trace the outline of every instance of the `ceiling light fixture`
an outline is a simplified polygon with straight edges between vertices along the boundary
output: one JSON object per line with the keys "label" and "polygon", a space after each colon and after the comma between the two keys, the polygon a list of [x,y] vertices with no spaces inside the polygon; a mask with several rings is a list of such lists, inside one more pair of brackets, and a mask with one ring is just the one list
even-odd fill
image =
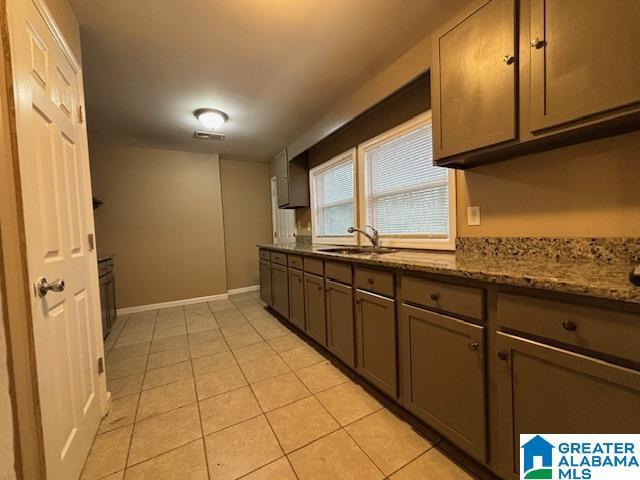
{"label": "ceiling light fixture", "polygon": [[203,108],[204,109],[199,109],[194,112],[197,119],[207,128],[211,130],[215,130],[221,127],[228,119],[228,115],[221,111],[215,109]]}

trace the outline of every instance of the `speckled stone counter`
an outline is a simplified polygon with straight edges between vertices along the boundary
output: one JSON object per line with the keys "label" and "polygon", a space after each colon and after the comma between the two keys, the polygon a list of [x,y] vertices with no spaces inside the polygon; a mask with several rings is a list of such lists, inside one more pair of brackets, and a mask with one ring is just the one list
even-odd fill
{"label": "speckled stone counter", "polygon": [[[332,247],[328,245],[290,244],[264,244],[259,246],[263,248],[320,257],[347,260],[357,263],[404,270],[445,275],[519,287],[525,287],[640,304],[640,287],[634,286],[629,280],[628,275],[637,256],[636,248],[638,243],[633,243],[633,251],[628,255],[617,256],[609,255],[605,261],[588,255],[561,255],[554,252],[547,254],[538,253],[500,254],[491,254],[478,248],[470,246],[465,250],[459,249],[455,252],[443,252],[404,250],[380,255],[372,254],[344,254],[322,251]],[[479,245],[487,245],[482,242],[475,242]]]}

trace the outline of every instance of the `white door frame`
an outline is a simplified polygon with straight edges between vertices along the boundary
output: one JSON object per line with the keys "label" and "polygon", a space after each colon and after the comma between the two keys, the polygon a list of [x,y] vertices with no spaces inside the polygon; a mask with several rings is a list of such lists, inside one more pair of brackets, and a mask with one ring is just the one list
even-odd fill
{"label": "white door frame", "polygon": [[281,243],[290,243],[295,242],[296,229],[295,210],[289,209],[282,209],[278,208],[277,184],[277,177],[273,176],[271,179],[271,194],[272,228],[272,239],[274,244]]}

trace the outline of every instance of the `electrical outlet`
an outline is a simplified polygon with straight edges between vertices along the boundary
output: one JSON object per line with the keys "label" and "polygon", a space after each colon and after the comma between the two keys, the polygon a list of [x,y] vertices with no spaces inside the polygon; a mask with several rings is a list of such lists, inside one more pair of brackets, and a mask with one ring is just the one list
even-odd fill
{"label": "electrical outlet", "polygon": [[470,226],[477,226],[481,224],[480,210],[480,206],[469,206],[467,209],[467,224]]}

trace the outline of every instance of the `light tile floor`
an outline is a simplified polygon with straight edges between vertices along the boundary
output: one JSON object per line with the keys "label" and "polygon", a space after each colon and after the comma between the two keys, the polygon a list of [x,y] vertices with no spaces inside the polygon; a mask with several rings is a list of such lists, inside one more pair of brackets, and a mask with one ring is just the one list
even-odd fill
{"label": "light tile floor", "polygon": [[337,368],[303,339],[284,326],[264,308],[256,293],[236,295],[228,300],[121,316],[105,344],[108,389],[112,392],[113,401],[109,415],[103,420],[82,474],[83,479],[135,480],[140,479],[199,479],[308,480],[316,479],[469,480],[474,478],[440,451],[436,440],[425,437],[394,413],[394,407],[355,381],[349,372]]}

